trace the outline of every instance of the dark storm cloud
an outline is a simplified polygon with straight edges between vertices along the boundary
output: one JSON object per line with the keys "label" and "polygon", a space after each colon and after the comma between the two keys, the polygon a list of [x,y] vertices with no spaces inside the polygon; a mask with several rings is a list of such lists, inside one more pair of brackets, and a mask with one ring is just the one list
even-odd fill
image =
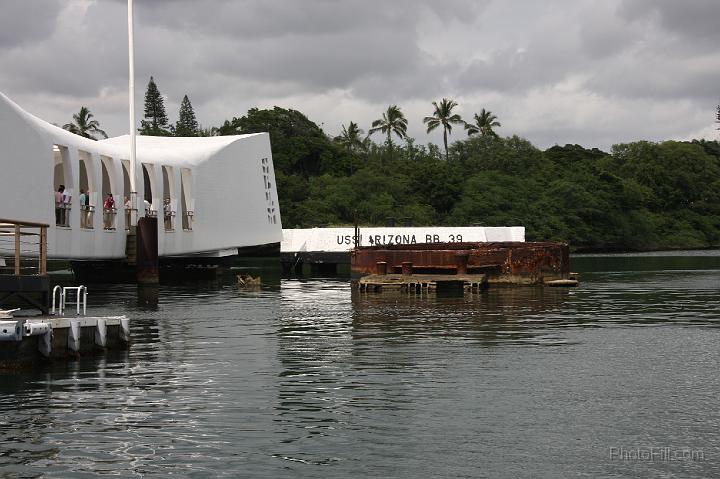
{"label": "dark storm cloud", "polygon": [[12,1],[6,1],[2,2],[0,13],[0,49],[17,47],[25,44],[39,42],[51,36],[55,30],[57,17],[62,7],[62,0],[27,0],[22,2]]}
{"label": "dark storm cloud", "polygon": [[[4,66],[13,73],[3,79],[5,84],[22,91],[46,92],[72,96],[85,96],[89,94],[96,94],[103,88],[127,85],[126,47],[127,37],[125,25],[115,20],[112,15],[98,15],[96,9],[91,8],[79,10],[65,8],[63,28],[58,28],[51,37],[44,41],[29,43],[21,48],[0,50],[0,58]],[[60,22],[61,11],[55,11],[56,17],[52,23]]]}
{"label": "dark storm cloud", "polygon": [[545,42],[544,45],[533,45],[528,50],[516,48],[507,48],[503,50],[493,52],[487,60],[474,60],[458,75],[458,83],[463,91],[477,91],[488,90],[502,92],[513,92],[522,91],[562,81],[577,69],[581,60],[573,49],[569,48],[567,43],[558,43],[552,46]]}
{"label": "dark storm cloud", "polygon": [[248,38],[255,39],[274,37],[306,35],[310,36],[343,33],[350,31],[364,32],[380,27],[387,30],[412,31],[419,17],[424,14],[429,13],[445,21],[466,21],[474,18],[489,0],[447,0],[441,3],[430,0],[395,0],[390,2],[383,0],[347,1],[329,0],[280,1],[276,0],[207,0],[200,4],[195,0],[136,1],[138,24],[164,26],[172,30],[182,29],[190,32],[215,35],[225,35],[241,40]]}
{"label": "dark storm cloud", "polygon": [[[461,99],[460,112],[467,117],[484,106],[502,114],[503,134],[520,134],[541,145],[578,141],[608,147],[613,138],[627,140],[656,134],[682,136],[703,128],[704,109],[717,104],[720,57],[715,51],[720,38],[715,22],[720,16],[720,0],[618,0],[511,0],[389,0],[136,0],[136,106],[140,113],[145,85],[152,74],[165,98],[169,117],[175,118],[181,96],[188,94],[201,122],[210,127],[254,107],[284,106],[306,112],[332,134],[351,118],[366,128],[389,103],[399,104],[409,117],[411,134],[420,142],[440,140],[426,134],[420,119],[431,112],[430,102],[445,97]],[[3,0],[3,14],[0,18],[0,89],[33,113],[53,122],[65,123],[80,105],[88,105],[110,135],[126,132],[127,44],[126,0]],[[687,121],[677,121],[677,106],[681,104]]]}
{"label": "dark storm cloud", "polygon": [[638,21],[658,21],[662,29],[668,33],[691,39],[695,41],[701,41],[701,44],[695,44],[695,48],[716,48],[720,40],[720,29],[718,29],[718,19],[720,19],[720,2],[713,0],[623,0],[619,9],[620,14],[629,20]]}

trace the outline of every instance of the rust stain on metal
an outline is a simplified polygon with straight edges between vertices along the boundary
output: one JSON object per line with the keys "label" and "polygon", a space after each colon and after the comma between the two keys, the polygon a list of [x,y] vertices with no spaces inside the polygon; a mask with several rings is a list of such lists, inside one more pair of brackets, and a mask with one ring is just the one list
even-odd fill
{"label": "rust stain on metal", "polygon": [[409,245],[394,245],[358,247],[351,252],[351,271],[354,279],[371,274],[487,274],[489,283],[528,284],[538,284],[555,280],[568,279],[570,275],[569,264],[569,249],[567,244],[556,242],[497,242],[493,243],[428,243]]}

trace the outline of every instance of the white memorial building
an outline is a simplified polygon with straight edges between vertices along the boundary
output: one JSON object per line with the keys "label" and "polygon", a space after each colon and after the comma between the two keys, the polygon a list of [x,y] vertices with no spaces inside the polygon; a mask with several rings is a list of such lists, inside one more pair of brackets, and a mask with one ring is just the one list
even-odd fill
{"label": "white memorial building", "polygon": [[[108,260],[125,258],[127,231],[132,215],[149,215],[158,217],[158,252],[160,257],[217,257],[237,254],[237,248],[281,242],[282,228],[269,137],[267,133],[232,136],[200,137],[157,137],[137,136],[137,205],[131,205],[130,166],[130,135],[96,141],[84,138],[32,116],[0,92],[0,218],[35,222],[48,224],[48,255],[50,259]],[[65,188],[60,205],[56,204],[56,194],[62,184]],[[0,256],[14,246],[0,243]],[[86,205],[80,205],[81,190],[87,195]],[[113,201],[106,202],[108,193]],[[115,208],[106,208],[111,202]]]}

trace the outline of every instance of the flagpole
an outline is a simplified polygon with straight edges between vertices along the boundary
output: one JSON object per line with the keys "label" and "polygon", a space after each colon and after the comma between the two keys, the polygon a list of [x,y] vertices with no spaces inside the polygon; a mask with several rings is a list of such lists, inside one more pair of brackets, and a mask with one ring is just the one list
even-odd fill
{"label": "flagpole", "polygon": [[134,23],[133,0],[128,0],[128,36],[129,80],[129,124],[130,146],[130,170],[129,174],[130,178],[131,198],[131,223],[134,225],[137,221],[137,213],[139,205],[137,200],[136,169],[136,138],[135,115],[135,96],[134,73]]}

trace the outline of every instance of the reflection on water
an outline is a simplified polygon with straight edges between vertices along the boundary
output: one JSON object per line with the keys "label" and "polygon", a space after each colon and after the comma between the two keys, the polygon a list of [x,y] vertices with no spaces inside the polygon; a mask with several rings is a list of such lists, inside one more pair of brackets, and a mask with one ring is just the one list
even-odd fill
{"label": "reflection on water", "polygon": [[[261,290],[240,290],[230,278],[200,283],[162,285],[153,289],[113,285],[93,285],[89,298],[93,312],[108,314],[127,313],[132,319],[133,344],[130,350],[26,371],[0,372],[0,475],[70,477],[112,474],[127,477],[288,477],[563,477],[584,474],[590,477],[710,477],[718,475],[720,410],[714,406],[718,392],[720,265],[713,263],[720,256],[688,257],[573,257],[573,269],[582,273],[579,289],[493,288],[480,294],[458,297],[353,293],[346,280],[280,280],[276,270],[266,273]],[[703,449],[707,460],[701,463],[624,463],[609,461],[609,447],[689,447]]]}

